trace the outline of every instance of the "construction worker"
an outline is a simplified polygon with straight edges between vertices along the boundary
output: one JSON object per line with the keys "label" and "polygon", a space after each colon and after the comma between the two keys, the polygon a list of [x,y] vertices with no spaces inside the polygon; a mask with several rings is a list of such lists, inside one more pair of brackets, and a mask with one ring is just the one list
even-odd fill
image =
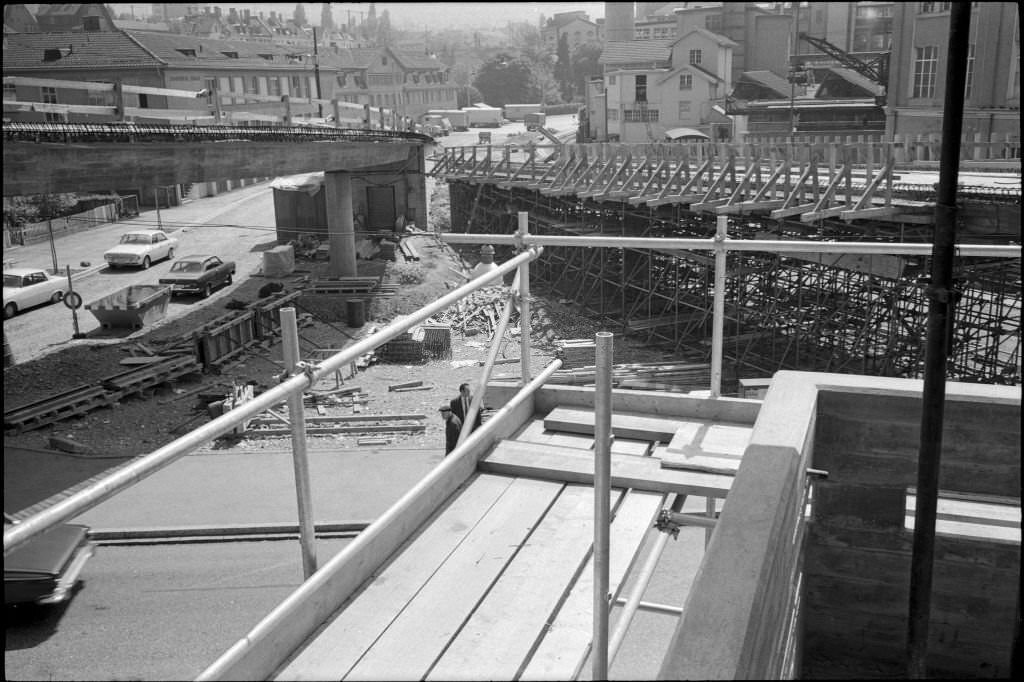
{"label": "construction worker", "polygon": [[[468,383],[462,383],[459,387],[459,395],[450,401],[450,406],[455,416],[459,418],[460,424],[466,422],[466,417],[469,412],[472,401],[472,394]],[[482,420],[482,413],[483,405],[477,413],[472,427],[470,433],[481,426]]]}
{"label": "construction worker", "polygon": [[457,445],[462,426],[462,422],[457,416],[453,414],[451,406],[448,403],[438,408],[445,423],[445,455],[449,454]]}

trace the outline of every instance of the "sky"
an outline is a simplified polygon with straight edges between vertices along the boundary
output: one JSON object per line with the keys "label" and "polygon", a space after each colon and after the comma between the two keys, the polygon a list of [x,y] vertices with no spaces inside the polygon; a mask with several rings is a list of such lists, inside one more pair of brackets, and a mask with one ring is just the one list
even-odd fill
{"label": "sky", "polygon": [[[558,12],[585,10],[592,20],[604,16],[604,2],[378,2],[375,7],[378,14],[387,9],[394,27],[411,30],[439,30],[451,27],[480,28],[485,27],[503,27],[510,21],[536,23],[541,14],[549,17]],[[221,2],[211,1],[191,4],[219,6],[225,11],[231,8],[265,12],[277,11],[291,18],[298,3]],[[369,3],[340,2],[331,4],[336,21],[344,21],[348,12],[366,12]],[[152,3],[110,3],[116,14],[132,12],[141,17],[151,12]],[[318,26],[323,4],[304,2],[307,19]]]}

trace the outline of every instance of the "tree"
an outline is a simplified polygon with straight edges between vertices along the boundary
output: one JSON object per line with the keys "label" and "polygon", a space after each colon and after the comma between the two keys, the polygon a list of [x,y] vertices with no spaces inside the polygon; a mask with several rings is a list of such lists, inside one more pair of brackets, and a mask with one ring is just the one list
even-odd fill
{"label": "tree", "polygon": [[326,35],[335,30],[335,24],[333,17],[330,3],[324,2],[326,3],[322,3],[321,20],[320,19],[322,33]]}
{"label": "tree", "polygon": [[574,83],[577,95],[585,98],[587,91],[587,82],[591,77],[603,75],[603,70],[599,60],[601,53],[601,49],[598,45],[584,44],[577,48],[572,57],[572,70],[574,78]]}
{"label": "tree", "polygon": [[381,14],[377,22],[375,40],[375,44],[379,47],[387,47],[391,42],[391,28],[389,11],[385,9]]}
{"label": "tree", "polygon": [[474,87],[482,94],[485,101],[492,106],[502,106],[509,103],[530,102],[538,101],[542,95],[533,76],[534,63],[524,59],[514,59],[508,54],[500,53],[481,67],[473,83]]}
{"label": "tree", "polygon": [[562,100],[567,102],[572,100],[573,92],[573,82],[572,65],[568,42],[568,37],[566,33],[562,33],[559,38],[557,49],[557,60],[554,67],[554,77],[559,86]]}
{"label": "tree", "polygon": [[293,14],[293,20],[296,25],[303,28],[308,23],[304,6],[302,3],[297,4]]}

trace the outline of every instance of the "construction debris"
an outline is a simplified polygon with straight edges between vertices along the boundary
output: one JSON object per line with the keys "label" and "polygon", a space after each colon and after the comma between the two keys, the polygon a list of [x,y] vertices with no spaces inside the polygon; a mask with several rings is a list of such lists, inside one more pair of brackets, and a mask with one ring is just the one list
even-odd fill
{"label": "construction debris", "polygon": [[[681,364],[677,363],[636,363],[612,365],[612,387],[677,392],[687,392],[704,388],[710,385],[710,365],[706,363]],[[596,370],[594,364],[572,369],[559,369],[552,374],[548,383],[576,385],[590,385],[595,382]]]}
{"label": "construction debris", "polygon": [[408,382],[390,385],[388,387],[388,391],[392,392],[398,389],[408,388],[420,386],[423,384],[422,380],[418,380],[416,381]]}

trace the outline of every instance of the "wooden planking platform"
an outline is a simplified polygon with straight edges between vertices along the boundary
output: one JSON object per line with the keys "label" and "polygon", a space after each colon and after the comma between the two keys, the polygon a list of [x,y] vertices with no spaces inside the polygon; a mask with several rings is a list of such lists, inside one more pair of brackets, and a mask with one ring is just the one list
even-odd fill
{"label": "wooden planking platform", "polygon": [[[342,679],[368,679],[383,680],[422,679],[449,643],[559,495],[564,486],[546,481],[519,478],[515,480],[445,560],[427,579],[357,663]],[[387,582],[386,576],[377,580]]]}
{"label": "wooden planking platform", "polygon": [[[579,449],[503,440],[478,463],[478,471],[500,474],[574,483],[593,484],[594,468],[594,452]],[[718,497],[726,497],[734,477],[729,475],[662,468],[660,458],[612,454],[611,459],[611,486],[658,492]]]}
{"label": "wooden planking platform", "polygon": [[420,590],[425,582],[448,558],[480,523],[483,518],[508,490],[515,480],[504,476],[477,475],[416,535],[409,540],[379,574],[358,593],[299,651],[283,666],[274,679],[281,680],[310,680],[341,679],[356,663]]}
{"label": "wooden planking platform", "polygon": [[[550,621],[546,633],[518,680],[551,680],[574,679],[586,658],[593,633],[593,558],[591,554],[557,613]],[[633,564],[645,536],[665,501],[663,494],[634,491],[630,491],[618,508],[614,507],[610,533],[609,580],[608,588],[613,597],[617,597]]]}
{"label": "wooden planking platform", "polygon": [[678,430],[661,456],[661,465],[666,468],[684,469],[734,475],[738,469],[745,449],[749,442],[752,426],[702,421],[694,421],[683,424]]}
{"label": "wooden planking platform", "polygon": [[[587,450],[592,450],[594,445],[593,437],[577,433],[568,433],[550,430],[545,428],[543,419],[535,419],[530,422],[515,436],[514,440],[518,441],[577,448]],[[612,454],[624,454],[640,456],[649,454],[652,442],[647,440],[613,437],[611,447]]]}
{"label": "wooden planking platform", "polygon": [[[569,485],[565,488],[512,561],[487,593],[446,649],[426,679],[433,680],[476,679],[513,679],[544,630],[545,625],[572,581],[593,542],[594,490],[588,486]],[[612,492],[612,503],[621,494]]]}
{"label": "wooden planking platform", "polygon": [[[638,413],[612,412],[612,434],[618,438],[622,438],[651,441],[669,442],[684,422],[681,418],[652,417]],[[592,409],[557,407],[551,411],[544,420],[544,425],[547,430],[594,435],[595,414]]]}

